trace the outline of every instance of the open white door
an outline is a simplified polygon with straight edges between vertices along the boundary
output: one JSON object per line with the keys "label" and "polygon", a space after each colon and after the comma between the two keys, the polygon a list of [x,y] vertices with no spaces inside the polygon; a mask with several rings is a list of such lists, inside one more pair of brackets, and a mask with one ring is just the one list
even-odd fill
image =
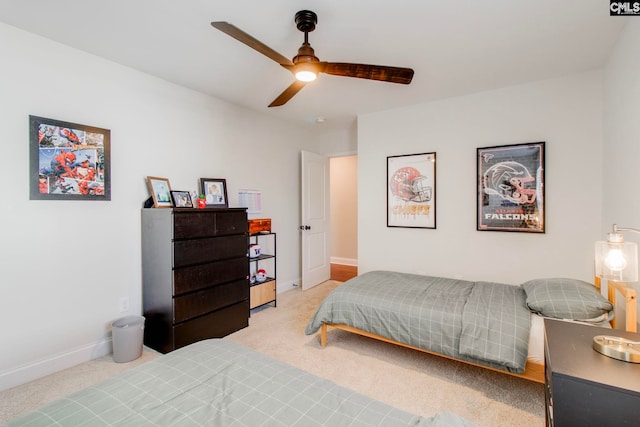
{"label": "open white door", "polygon": [[302,238],[302,281],[301,286],[303,290],[308,289],[330,279],[330,248],[329,187],[329,158],[309,152],[301,151],[301,159],[302,182],[301,187],[301,218],[302,222],[300,226]]}

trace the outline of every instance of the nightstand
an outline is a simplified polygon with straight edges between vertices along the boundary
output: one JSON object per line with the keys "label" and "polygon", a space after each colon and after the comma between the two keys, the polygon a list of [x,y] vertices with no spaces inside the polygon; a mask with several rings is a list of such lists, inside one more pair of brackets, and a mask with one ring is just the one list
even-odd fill
{"label": "nightstand", "polygon": [[545,333],[546,425],[555,427],[576,426],[584,427],[591,426],[629,426],[640,425],[640,365],[617,360],[603,355],[595,351],[592,346],[593,337],[599,335],[610,335],[622,337],[637,341],[640,340],[639,334],[556,320],[545,319]]}

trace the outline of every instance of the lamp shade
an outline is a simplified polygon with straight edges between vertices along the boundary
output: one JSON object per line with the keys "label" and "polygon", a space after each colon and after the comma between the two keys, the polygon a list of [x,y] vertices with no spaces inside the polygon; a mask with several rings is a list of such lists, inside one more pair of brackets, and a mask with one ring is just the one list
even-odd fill
{"label": "lamp shade", "polygon": [[606,280],[625,282],[635,282],[638,280],[637,247],[636,243],[613,241],[609,240],[596,242],[595,251],[595,275]]}

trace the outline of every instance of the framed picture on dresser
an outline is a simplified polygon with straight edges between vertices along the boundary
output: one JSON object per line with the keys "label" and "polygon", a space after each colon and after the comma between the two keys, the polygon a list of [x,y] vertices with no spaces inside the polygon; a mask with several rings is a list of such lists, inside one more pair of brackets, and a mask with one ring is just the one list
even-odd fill
{"label": "framed picture on dresser", "polygon": [[169,208],[173,207],[171,195],[171,189],[169,181],[167,178],[148,176],[147,179],[148,186],[154,203],[154,208]]}
{"label": "framed picture on dresser", "polygon": [[220,208],[227,208],[228,206],[226,179],[214,178],[200,178],[201,193],[205,196],[207,207]]}
{"label": "framed picture on dresser", "polygon": [[170,191],[173,204],[175,208],[192,208],[194,207],[192,199],[190,193],[187,191]]}

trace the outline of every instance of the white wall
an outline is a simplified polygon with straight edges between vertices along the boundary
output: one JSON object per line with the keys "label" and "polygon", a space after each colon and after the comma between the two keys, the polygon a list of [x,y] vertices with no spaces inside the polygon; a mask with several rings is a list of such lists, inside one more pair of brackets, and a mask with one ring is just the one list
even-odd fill
{"label": "white wall", "polygon": [[[604,212],[604,221],[602,233],[610,232],[613,223],[626,227],[640,228],[640,197],[638,197],[638,184],[640,180],[640,171],[637,167],[637,163],[640,158],[640,21],[630,20],[623,31],[605,69],[605,89],[604,110],[605,116],[604,139],[606,148],[603,152],[604,178],[605,191],[603,208]],[[638,235],[629,233],[624,236],[629,240],[639,242]]]}
{"label": "white wall", "polygon": [[317,125],[317,129],[321,132],[316,135],[317,139],[315,153],[330,156],[342,156],[353,155],[357,153],[357,123],[355,118],[352,126],[346,129],[333,129],[322,124]]}
{"label": "white wall", "polygon": [[[0,181],[4,183],[0,227],[1,268],[0,299],[0,390],[110,352],[110,322],[124,315],[141,313],[140,209],[148,194],[144,177],[149,175],[169,178],[173,189],[196,190],[199,177],[226,178],[231,206],[237,206],[237,191],[242,188],[262,189],[263,217],[272,217],[273,229],[278,232],[278,292],[299,282],[299,149],[315,150],[314,137],[309,131],[245,110],[2,24],[0,28],[0,58],[0,115],[4,161],[0,173]],[[84,201],[30,201],[28,181],[29,150],[28,119],[29,114],[111,129],[112,200],[108,202]],[[132,308],[126,313],[119,312],[119,298],[129,296]]]}
{"label": "white wall", "polygon": [[[358,126],[359,189],[358,240],[360,273],[376,269],[386,269],[476,280],[491,280],[514,284],[539,277],[571,277],[592,281],[593,246],[601,228],[602,176],[602,72],[594,71],[578,75],[511,87],[423,104],[359,117]],[[546,234],[476,231],[476,147],[546,141]],[[386,228],[386,156],[436,151],[437,155],[436,186],[437,229]]]}
{"label": "white wall", "polygon": [[[638,197],[638,183],[640,183],[640,171],[637,166],[640,154],[640,23],[637,19],[630,19],[625,27],[605,68],[604,77],[605,90],[604,107],[604,147],[602,159],[604,171],[603,219],[600,240],[604,238],[606,233],[611,231],[612,224],[616,223],[622,227],[640,228],[640,197]],[[640,243],[640,235],[632,233],[625,233],[625,240]],[[640,285],[635,282],[634,287],[640,291]]]}

